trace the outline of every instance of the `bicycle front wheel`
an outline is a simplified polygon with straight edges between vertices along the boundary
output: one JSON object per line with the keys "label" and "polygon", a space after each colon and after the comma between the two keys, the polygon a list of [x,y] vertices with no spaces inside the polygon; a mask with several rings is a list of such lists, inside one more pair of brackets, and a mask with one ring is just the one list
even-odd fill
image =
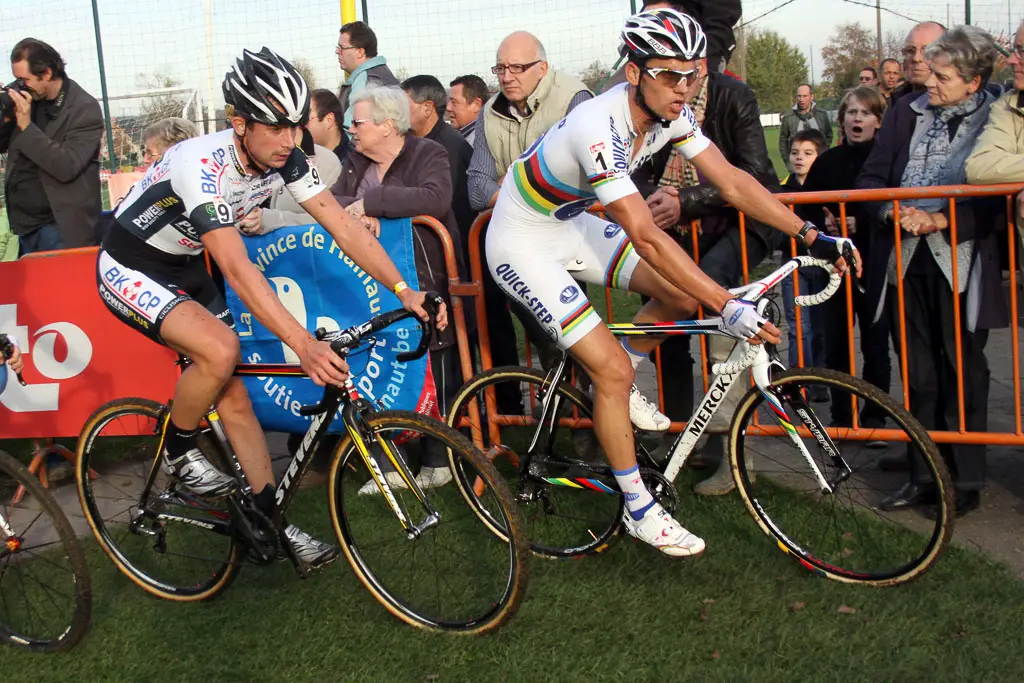
{"label": "bicycle front wheel", "polygon": [[[803,566],[823,576],[845,582],[881,586],[895,585],[918,577],[937,560],[952,534],[952,489],[947,469],[927,431],[903,407],[873,385],[840,372],[815,368],[796,368],[776,376],[765,394],[755,387],[741,399],[731,425],[729,448],[734,478],[746,507],[765,533]],[[877,461],[888,453],[906,453],[908,449],[921,465],[921,480],[934,482],[937,491],[934,520],[909,512],[884,512],[878,507],[883,498],[904,483],[906,475],[892,475],[879,471]],[[828,405],[817,403],[822,414],[831,413],[832,420],[822,419],[811,406],[810,396],[829,396]],[[853,414],[860,418],[854,430]]]}
{"label": "bicycle front wheel", "polygon": [[100,546],[122,573],[147,592],[167,600],[189,602],[211,598],[227,587],[236,575],[242,551],[233,536],[220,534],[209,529],[222,528],[231,515],[224,501],[197,498],[180,489],[176,481],[164,474],[157,463],[161,424],[166,406],[140,397],[111,401],[102,406],[88,418],[79,439],[76,477],[82,511]]}
{"label": "bicycle front wheel", "polygon": [[[56,498],[12,456],[0,450],[0,641],[36,651],[53,652],[71,650],[89,629],[91,610],[91,584],[84,553],[71,525]],[[69,489],[58,492],[65,503],[76,503]]]}
{"label": "bicycle front wheel", "polygon": [[[335,452],[331,472],[330,513],[340,544],[356,575],[373,596],[400,620],[421,629],[478,635],[498,627],[517,610],[527,584],[529,551],[524,523],[506,485],[490,463],[464,437],[440,422],[408,411],[390,411],[365,417],[362,444],[345,437]],[[398,471],[411,480],[406,464],[416,456],[445,459],[448,471],[472,472],[476,488],[470,493],[453,482],[422,490],[423,499],[404,482],[390,486],[391,501],[375,486],[370,494],[358,491],[369,479],[360,451],[364,446],[383,470],[391,469],[389,453],[401,462]],[[393,474],[384,476],[388,483],[397,478]]]}

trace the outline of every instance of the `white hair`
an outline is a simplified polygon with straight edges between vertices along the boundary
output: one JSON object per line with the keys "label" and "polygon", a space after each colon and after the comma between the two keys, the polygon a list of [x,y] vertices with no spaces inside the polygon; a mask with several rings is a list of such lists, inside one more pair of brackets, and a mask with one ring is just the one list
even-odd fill
{"label": "white hair", "polygon": [[169,117],[156,122],[150,125],[144,130],[142,138],[144,143],[154,139],[161,145],[161,149],[165,150],[184,140],[199,136],[199,128],[189,120],[177,117]]}
{"label": "white hair", "polygon": [[361,91],[353,98],[352,105],[361,102],[366,102],[370,104],[370,119],[377,124],[381,124],[388,120],[392,121],[399,134],[404,135],[411,129],[409,99],[405,92],[399,86],[374,86]]}

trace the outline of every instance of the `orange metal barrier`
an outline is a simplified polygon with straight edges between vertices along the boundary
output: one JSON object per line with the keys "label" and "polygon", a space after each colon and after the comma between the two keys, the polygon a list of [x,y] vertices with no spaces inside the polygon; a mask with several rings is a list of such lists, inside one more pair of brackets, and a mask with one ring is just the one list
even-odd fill
{"label": "orange metal barrier", "polygon": [[[1010,324],[1014,419],[1014,432],[967,432],[964,421],[964,396],[962,340],[956,335],[956,354],[959,425],[957,431],[935,431],[930,433],[935,442],[1024,446],[1022,427],[1018,284],[1019,280],[1017,242],[1014,220],[1014,196],[1024,190],[1024,183],[988,186],[954,186],[776,194],[776,199],[789,206],[808,204],[838,204],[841,235],[846,236],[847,204],[870,201],[892,201],[894,209],[894,225],[897,272],[901,272],[901,231],[898,217],[900,200],[934,198],[948,199],[950,204],[949,236],[954,254],[957,243],[956,199],[967,197],[1007,197],[1007,242],[1009,253]],[[484,211],[474,222],[468,235],[471,276],[479,293],[476,302],[481,364],[484,370],[493,368],[481,283],[486,275],[482,270],[480,237],[490,218],[490,211]],[[909,393],[906,354],[906,322],[903,284],[901,278],[897,283],[899,314],[900,371],[905,407],[909,408]],[[852,286],[847,275],[846,299],[850,374],[857,375]],[[750,282],[746,248],[746,217],[741,211],[739,219],[743,282]],[[706,337],[701,336],[701,368],[705,392],[708,386]],[[803,358],[801,313],[796,307],[797,352],[801,363]],[[659,347],[654,357],[657,371],[659,405],[663,406],[662,376]],[[872,438],[900,439],[900,430],[872,430]],[[694,260],[699,264],[698,230],[691,229]],[[961,316],[959,297],[953,297],[954,319],[959,330]],[[497,416],[497,424],[518,424],[516,416]],[[952,276],[954,289],[958,291],[960,275],[954,258]],[[613,322],[610,290],[605,290],[609,322]],[[685,430],[686,423],[673,421],[672,431]],[[530,345],[527,339],[525,364],[532,364]],[[799,283],[794,273],[794,295],[799,294]],[[790,253],[796,255],[796,241],[791,239]],[[774,433],[777,427],[762,427],[762,431]],[[599,205],[590,209],[597,214],[604,211]],[[848,435],[858,439],[858,429]],[[574,420],[574,426],[586,426],[584,421],[577,424]],[[855,427],[859,420],[854,410]]]}

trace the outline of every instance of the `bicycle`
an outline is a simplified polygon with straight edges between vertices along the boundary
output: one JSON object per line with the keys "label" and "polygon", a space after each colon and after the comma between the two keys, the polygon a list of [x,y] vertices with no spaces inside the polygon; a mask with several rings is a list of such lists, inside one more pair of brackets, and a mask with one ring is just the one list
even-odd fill
{"label": "bicycle", "polygon": [[[737,377],[749,367],[754,383],[740,400],[728,430],[727,450],[735,483],[746,508],[763,531],[787,554],[812,571],[835,580],[881,586],[894,585],[917,577],[936,561],[952,535],[952,488],[946,466],[926,430],[897,402],[869,383],[844,373],[819,368],[786,369],[772,344],[752,345],[738,340],[726,362],[713,366],[714,379],[662,463],[636,438],[640,474],[655,498],[671,512],[679,506],[674,482]],[[542,556],[560,558],[598,553],[608,548],[620,531],[624,500],[603,457],[568,456],[575,445],[570,435],[591,425],[591,399],[572,384],[568,353],[547,372],[525,367],[498,367],[479,374],[463,385],[452,404],[448,425],[464,430],[497,463],[512,482],[528,523],[533,552]],[[885,513],[871,506],[901,483],[871,466],[887,451],[876,448],[881,440],[903,442],[920,453],[926,473],[937,485],[937,513],[934,523],[902,513]],[[733,295],[757,302],[759,312],[778,318],[778,308],[764,295],[800,267],[821,267],[832,274],[823,292],[796,297],[799,306],[819,305],[833,295],[843,280],[828,262],[799,255],[762,279],[732,290]],[[608,325],[615,335],[724,334],[719,318],[662,323]],[[815,384],[828,388],[834,424],[826,425],[811,406],[807,389]],[[867,427],[859,418],[866,413],[894,424],[896,428]],[[881,539],[876,545],[868,537],[876,531]],[[523,398],[517,405],[508,396]]]}
{"label": "bicycle", "polygon": [[[527,584],[529,551],[523,518],[507,486],[492,464],[463,436],[437,420],[408,411],[377,411],[349,379],[343,388],[327,386],[318,405],[302,407],[297,413],[310,418],[309,428],[276,487],[277,513],[272,520],[260,512],[216,410],[210,410],[201,426],[200,445],[207,457],[238,479],[238,492],[214,501],[191,495],[160,471],[159,456],[169,406],[135,397],[106,403],[86,421],[79,444],[76,478],[83,510],[97,541],[119,570],[148,593],[169,600],[188,602],[210,599],[225,589],[243,564],[272,564],[282,550],[303,578],[311,572],[297,561],[283,537],[284,517],[315,452],[337,417],[344,423],[344,435],[333,454],[328,483],[328,507],[333,528],[347,560],[363,585],[390,613],[410,625],[432,631],[478,634],[497,628],[518,609]],[[447,453],[449,467],[471,478],[472,494],[455,485],[422,491],[409,469],[408,456],[418,448],[441,448]],[[341,331],[315,331],[343,359],[363,344],[369,351],[377,341],[372,335],[414,314],[400,309],[379,315],[367,322]],[[259,377],[306,376],[294,365],[240,364],[234,374]],[[419,347],[396,356],[403,363],[426,354],[433,328],[433,320],[423,327]],[[359,496],[356,492],[366,476],[355,465],[364,463],[382,496]],[[383,474],[382,462],[396,469],[407,488],[396,486]],[[428,302],[433,316],[442,299],[432,294]],[[451,559],[448,565],[425,569],[423,563]],[[98,479],[85,476],[91,467],[99,473]]]}
{"label": "bicycle", "polygon": [[[92,589],[85,554],[72,526],[53,494],[16,459],[4,451],[0,451],[0,641],[36,652],[65,652],[75,647],[89,630],[91,619]],[[0,370],[5,380],[8,371],[1,358],[10,355],[9,341],[0,334]],[[16,378],[25,385],[19,374]]]}

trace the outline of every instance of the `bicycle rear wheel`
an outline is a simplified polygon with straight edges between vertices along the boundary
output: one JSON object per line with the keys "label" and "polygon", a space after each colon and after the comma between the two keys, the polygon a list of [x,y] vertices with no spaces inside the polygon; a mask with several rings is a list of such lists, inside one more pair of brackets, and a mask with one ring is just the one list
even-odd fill
{"label": "bicycle rear wheel", "polygon": [[[0,450],[0,641],[36,651],[48,652],[67,651],[74,647],[89,630],[91,612],[91,582],[84,553],[71,525],[54,495],[42,487],[41,482],[9,454]],[[69,491],[58,491],[62,502],[74,504],[74,496],[63,495]]]}
{"label": "bicycle rear wheel", "polygon": [[[331,470],[330,513],[341,546],[356,575],[376,599],[401,620],[420,629],[477,635],[498,627],[518,609],[528,578],[528,543],[522,518],[501,476],[464,437],[440,422],[411,412],[391,411],[365,417],[364,444],[383,469],[387,460],[386,449],[406,461],[414,452],[429,449],[449,459],[449,467],[473,472],[478,488],[470,497],[454,483],[423,491],[425,504],[408,488],[391,487],[397,507],[407,519],[403,525],[377,489],[372,496],[356,493],[368,478],[357,446],[349,436],[336,449]],[[488,511],[481,516],[478,506]]]}
{"label": "bicycle rear wheel", "polygon": [[[449,410],[448,423],[470,437],[494,463],[513,489],[526,521],[532,550],[539,555],[554,558],[571,558],[606,551],[620,531],[624,500],[612,477],[596,475],[588,469],[597,463],[603,471],[606,466],[591,429],[574,429],[568,423],[575,419],[588,419],[593,415],[590,399],[569,383],[563,382],[557,388],[554,398],[559,401],[558,422],[543,426],[532,461],[536,476],[527,480],[520,476],[520,459],[525,457],[537,427],[537,417],[550,390],[543,371],[522,367],[500,367],[478,374],[461,387]],[[480,429],[474,428],[474,412],[480,417]],[[493,419],[490,408],[494,408],[499,419]]]}
{"label": "bicycle rear wheel", "polygon": [[[946,467],[927,431],[901,405],[869,383],[840,372],[814,368],[796,368],[773,378],[768,397],[755,387],[741,399],[730,428],[730,453],[734,478],[745,505],[762,529],[803,566],[823,576],[845,582],[887,587],[917,578],[937,560],[952,534],[952,488]],[[887,453],[905,451],[909,446],[919,451],[923,477],[936,483],[936,519],[930,520],[910,512],[885,512],[876,508],[885,495],[900,487],[906,476],[881,473],[875,463]],[[829,390],[831,415],[843,416],[831,427],[814,412],[807,398],[817,386]],[[875,425],[854,430],[851,417],[855,412]],[[794,439],[807,450],[803,454]],[[896,432],[880,432],[885,427]]]}
{"label": "bicycle rear wheel", "polygon": [[[228,586],[237,573],[242,551],[233,536],[217,533],[211,528],[222,528],[231,517],[224,501],[196,498],[178,488],[177,482],[164,474],[156,463],[162,421],[166,406],[140,397],[112,401],[99,408],[86,422],[79,440],[76,476],[80,501],[85,518],[102,549],[120,570],[142,589],[158,597],[174,601],[189,602],[211,598]],[[154,482],[146,488],[151,474]],[[213,454],[205,454],[215,462]]]}

